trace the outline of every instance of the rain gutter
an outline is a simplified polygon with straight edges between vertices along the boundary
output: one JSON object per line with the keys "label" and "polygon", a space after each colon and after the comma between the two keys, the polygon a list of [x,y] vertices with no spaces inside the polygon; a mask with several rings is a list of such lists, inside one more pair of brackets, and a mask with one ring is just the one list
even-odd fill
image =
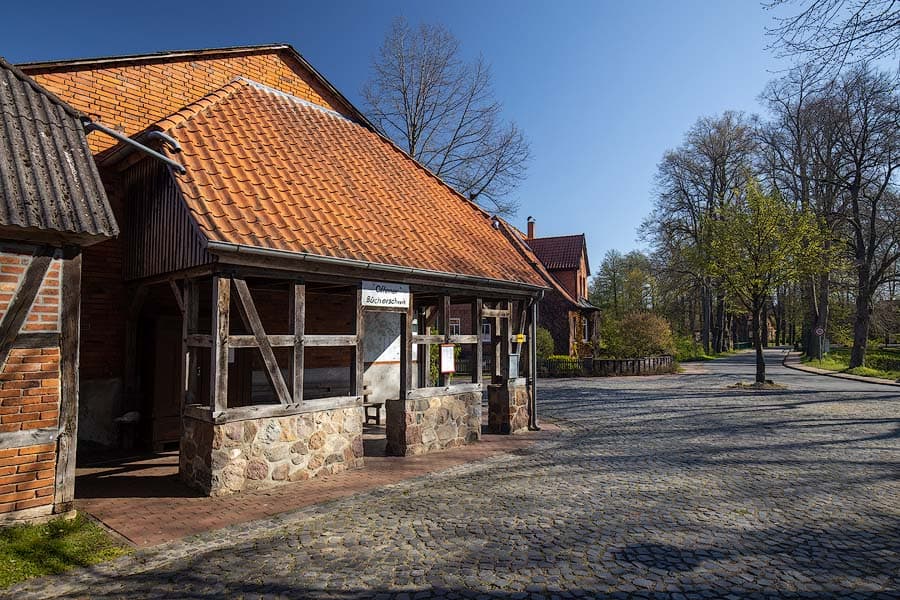
{"label": "rain gutter", "polygon": [[360,268],[392,273],[450,280],[465,284],[509,288],[516,288],[532,293],[539,293],[543,296],[544,287],[535,285],[461,274],[358,260],[325,256],[301,252],[258,247],[219,241],[208,241],[207,250],[213,253],[243,254],[255,256],[296,260],[317,264]]}

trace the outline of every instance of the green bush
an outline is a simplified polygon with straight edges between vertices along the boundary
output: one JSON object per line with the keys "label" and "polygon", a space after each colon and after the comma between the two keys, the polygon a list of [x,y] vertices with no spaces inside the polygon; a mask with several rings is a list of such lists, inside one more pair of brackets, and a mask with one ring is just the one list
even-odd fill
{"label": "green bush", "polygon": [[624,316],[620,321],[603,325],[608,335],[605,339],[606,345],[606,353],[616,358],[633,358],[657,355],[674,355],[676,351],[675,343],[670,324],[663,317],[649,312],[634,312]]}
{"label": "green bush", "polygon": [[683,361],[700,360],[707,358],[702,345],[698,342],[694,340],[692,336],[682,336],[677,339],[675,344],[676,348],[675,355],[676,361],[683,362]]}
{"label": "green bush", "polygon": [[550,332],[545,328],[540,327],[537,329],[536,344],[536,352],[538,361],[544,360],[552,354],[555,348],[555,343]]}

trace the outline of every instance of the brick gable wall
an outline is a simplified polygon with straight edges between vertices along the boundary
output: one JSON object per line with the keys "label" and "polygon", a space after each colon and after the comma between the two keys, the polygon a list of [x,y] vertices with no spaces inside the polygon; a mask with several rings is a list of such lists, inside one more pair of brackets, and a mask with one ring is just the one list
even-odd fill
{"label": "brick gable wall", "polygon": [[[133,135],[240,76],[245,77],[354,118],[340,101],[297,61],[284,52],[269,50],[255,54],[171,59],[150,63],[122,64],[100,68],[73,68],[69,71],[57,66],[56,72],[41,72],[40,66],[25,69],[36,81],[74,107],[106,125]],[[111,137],[95,134],[88,137],[91,148],[96,154],[117,144]]]}

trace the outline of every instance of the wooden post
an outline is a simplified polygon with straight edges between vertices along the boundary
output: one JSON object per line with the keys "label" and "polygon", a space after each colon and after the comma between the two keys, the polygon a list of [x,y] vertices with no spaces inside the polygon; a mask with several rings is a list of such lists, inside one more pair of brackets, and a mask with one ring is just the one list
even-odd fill
{"label": "wooden post", "polygon": [[412,294],[410,294],[410,304],[401,322],[400,349],[400,398],[401,402],[405,401],[409,392],[413,389],[412,382],[412,351],[413,347],[412,340],[413,316],[415,312]]}
{"label": "wooden post", "polygon": [[228,369],[229,347],[228,343],[230,312],[230,278],[221,276],[214,276],[212,288],[212,344],[210,366],[210,405],[214,412],[220,412],[227,409],[228,386]]}
{"label": "wooden post", "polygon": [[183,340],[185,377],[184,382],[184,391],[182,407],[188,404],[193,404],[197,402],[197,394],[199,386],[199,375],[197,371],[198,362],[197,357],[197,350],[188,344],[190,336],[197,332],[199,316],[199,298],[197,282],[191,278],[184,282],[183,295],[183,302],[185,309],[183,317]]}
{"label": "wooden post", "polygon": [[[496,371],[498,379],[497,383],[506,383],[509,378],[510,331],[510,326],[511,318],[499,318],[499,336],[497,354],[497,360],[498,364]],[[510,303],[506,302],[506,309],[510,310]]]}
{"label": "wooden post", "polygon": [[74,494],[77,439],[77,427],[79,392],[79,353],[80,331],[81,269],[81,250],[70,250],[75,254],[63,259],[61,285],[60,356],[60,400],[57,461],[55,475],[54,513],[68,512],[74,506]]}
{"label": "wooden post", "polygon": [[[441,330],[443,328],[444,343],[449,343],[450,338],[449,327],[450,303],[450,295],[443,295],[439,308],[439,318]],[[440,372],[438,385],[443,387],[449,385],[452,375],[447,374]],[[439,359],[439,372],[440,370],[440,357]]]}
{"label": "wooden post", "polygon": [[478,337],[478,342],[475,347],[474,360],[474,364],[472,382],[478,384],[482,383],[483,361],[483,343],[481,339],[482,334],[481,329],[483,303],[481,298],[476,298],[472,305],[472,318],[474,333]]}
{"label": "wooden post", "polygon": [[304,366],[304,349],[305,317],[305,285],[301,283],[292,283],[290,293],[292,332],[294,337],[293,344],[291,373],[292,387],[292,396],[294,404],[302,404],[303,400]]}
{"label": "wooden post", "polygon": [[[418,387],[428,387],[428,381],[430,377],[430,346],[426,344],[419,344],[415,346],[415,352],[418,363],[418,369],[417,373],[418,379]],[[428,315],[425,307],[420,307],[418,311],[418,329],[417,334],[429,333],[426,327]]]}
{"label": "wooden post", "polygon": [[357,287],[356,300],[355,326],[356,342],[354,353],[354,362],[351,368],[351,395],[359,396],[363,396],[364,380],[364,351],[363,346],[364,338],[364,311],[362,305],[362,287]]}

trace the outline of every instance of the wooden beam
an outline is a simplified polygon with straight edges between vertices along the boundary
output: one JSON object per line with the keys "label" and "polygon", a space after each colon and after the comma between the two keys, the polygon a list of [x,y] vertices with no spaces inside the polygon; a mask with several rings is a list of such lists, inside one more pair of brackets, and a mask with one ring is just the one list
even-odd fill
{"label": "wooden beam", "polygon": [[290,316],[292,324],[293,346],[291,371],[292,389],[292,397],[295,405],[303,403],[304,369],[304,346],[306,289],[304,284],[294,282],[292,286],[290,297]]}
{"label": "wooden beam", "polygon": [[57,440],[59,432],[58,427],[46,427],[48,428],[32,429],[0,433],[0,449],[19,448],[30,446],[49,444]]}
{"label": "wooden beam", "polygon": [[354,363],[351,367],[351,394],[362,397],[364,384],[364,331],[365,327],[364,312],[362,309],[362,289],[360,286],[356,291],[356,301],[355,324],[356,345],[354,351]]}
{"label": "wooden beam", "polygon": [[418,307],[418,330],[423,335],[419,335],[414,332],[411,336],[411,343],[415,345],[411,353],[417,358],[417,374],[418,386],[424,386],[429,383],[430,371],[430,352],[429,343],[439,343],[440,336],[433,336],[438,339],[434,342],[420,341],[416,340],[424,340],[433,337],[425,334],[428,331],[426,326],[427,320],[427,313],[425,307]]}
{"label": "wooden beam", "polygon": [[[497,363],[495,367],[496,383],[505,383],[509,378],[510,331],[510,319],[506,318],[500,318],[498,323],[499,329],[499,338],[497,344],[498,348],[497,353]],[[512,312],[507,308],[506,313]]]}
{"label": "wooden beam", "polygon": [[61,305],[60,334],[60,402],[57,438],[58,442],[55,480],[54,513],[70,512],[74,505],[74,496],[77,436],[79,391],[79,358],[81,291],[81,272],[82,260],[80,251],[71,249],[72,254],[63,259],[60,296]]}
{"label": "wooden beam", "polygon": [[[229,335],[229,345],[233,348],[259,348],[259,338],[254,335],[237,334],[239,335]],[[264,335],[271,347],[293,347],[294,343],[294,336],[291,334],[279,334],[275,335]]]}
{"label": "wooden beam", "polygon": [[[439,307],[439,318],[440,326],[443,331],[443,336],[442,343],[449,343],[450,336],[449,331],[450,301],[450,295],[443,295]],[[451,375],[441,372],[439,375],[439,386],[443,387],[448,385],[452,377]]]}
{"label": "wooden beam", "polygon": [[187,345],[192,348],[200,347],[201,348],[209,348],[213,347],[213,335],[195,334],[187,334]]}
{"label": "wooden beam", "polygon": [[231,280],[226,277],[214,276],[212,290],[212,344],[210,367],[210,406],[215,411],[222,411],[227,409],[228,388],[228,364],[229,346],[228,346],[230,310]]}
{"label": "wooden beam", "polygon": [[30,349],[41,348],[54,348],[59,346],[60,336],[58,332],[20,332],[12,344],[12,348],[26,348]]}
{"label": "wooden beam", "polygon": [[450,335],[449,338],[449,343],[458,344],[473,344],[480,343],[480,336],[474,335]]}
{"label": "wooden beam", "polygon": [[246,327],[251,330],[255,338],[264,364],[267,377],[275,392],[281,404],[285,405],[292,404],[292,399],[268,338],[262,324],[254,302],[245,279],[234,278],[233,282],[238,294],[238,303],[239,313]]}
{"label": "wooden beam", "polygon": [[510,311],[506,309],[500,309],[482,308],[482,317],[489,318],[510,318]]}
{"label": "wooden beam", "polygon": [[413,335],[412,340],[414,344],[439,344],[444,343],[445,339],[445,335]]}
{"label": "wooden beam", "polygon": [[182,291],[179,287],[175,279],[169,279],[168,282],[171,289],[177,305],[182,315],[184,315],[185,311],[185,304]]}
{"label": "wooden beam", "polygon": [[302,404],[282,405],[278,404],[264,405],[258,405],[230,408],[223,411],[212,411],[209,407],[198,405],[190,405],[185,407],[185,416],[199,420],[219,424],[238,421],[264,418],[283,417],[301,414],[361,406],[363,397],[357,396],[337,396],[335,397],[321,398],[306,400]]}
{"label": "wooden beam", "polygon": [[4,368],[16,337],[25,321],[42,284],[52,259],[52,249],[43,249],[33,256],[0,323],[0,371]]}
{"label": "wooden beam", "polygon": [[483,302],[481,298],[476,298],[472,305],[472,309],[471,318],[473,323],[474,331],[478,339],[475,350],[473,373],[472,381],[477,384],[481,384],[483,375],[483,344],[481,340],[482,326],[482,320]]}
{"label": "wooden beam", "polygon": [[406,399],[419,399],[447,395],[468,393],[477,392],[481,392],[483,388],[482,384],[470,383],[464,383],[462,384],[456,384],[445,386],[422,388],[418,388],[413,390],[409,390],[406,395]]}
{"label": "wooden beam", "polygon": [[[190,339],[199,328],[199,287],[195,279],[187,279],[184,283],[184,295],[183,302],[185,309],[183,316],[183,338],[185,342],[184,352],[185,374],[184,400],[182,406],[196,402],[199,389],[198,354],[197,350],[190,345]],[[203,347],[212,347],[212,335],[205,336],[205,343]]]}
{"label": "wooden beam", "polygon": [[355,346],[357,343],[357,335],[303,335],[303,342],[306,347],[338,347]]}
{"label": "wooden beam", "polygon": [[[410,301],[410,305],[404,317],[401,321],[400,350],[400,398],[405,399],[409,391],[413,389],[412,383],[413,319],[415,311],[411,296]],[[420,321],[420,327],[423,325]]]}

